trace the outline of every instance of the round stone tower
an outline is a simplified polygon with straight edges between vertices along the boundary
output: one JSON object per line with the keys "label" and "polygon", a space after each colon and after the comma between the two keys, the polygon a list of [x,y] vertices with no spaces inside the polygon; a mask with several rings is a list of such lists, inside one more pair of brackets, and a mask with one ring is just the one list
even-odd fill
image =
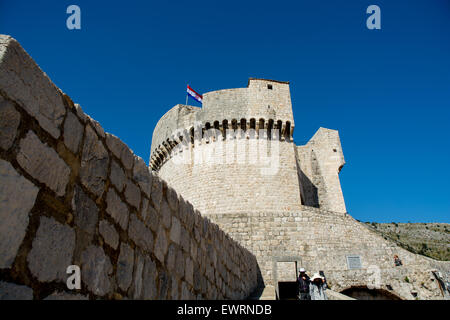
{"label": "round stone tower", "polygon": [[295,145],[292,139],[294,124],[289,86],[289,82],[250,78],[246,88],[228,89],[204,93],[202,108],[184,105],[176,105],[161,118],[154,129],[152,143],[150,165],[166,182],[180,192],[183,197],[188,200],[204,215],[250,212],[259,212],[269,210],[299,210],[301,203]]}

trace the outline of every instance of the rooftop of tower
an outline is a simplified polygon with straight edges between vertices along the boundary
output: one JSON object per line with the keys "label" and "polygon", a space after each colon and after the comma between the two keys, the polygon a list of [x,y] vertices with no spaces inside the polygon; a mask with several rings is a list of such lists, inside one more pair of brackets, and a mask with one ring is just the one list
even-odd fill
{"label": "rooftop of tower", "polygon": [[284,84],[288,84],[289,86],[290,82],[288,81],[284,81],[269,79],[262,78],[258,78],[250,77],[248,80],[247,88],[249,85],[251,80],[259,80],[278,83]]}

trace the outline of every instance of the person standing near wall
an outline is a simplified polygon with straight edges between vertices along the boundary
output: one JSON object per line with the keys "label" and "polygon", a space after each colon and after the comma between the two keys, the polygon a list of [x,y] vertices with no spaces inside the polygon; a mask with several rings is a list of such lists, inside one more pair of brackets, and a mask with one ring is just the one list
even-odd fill
{"label": "person standing near wall", "polygon": [[325,286],[324,279],[319,273],[315,273],[311,279],[309,293],[310,291],[311,300],[328,300],[327,296],[325,292]]}
{"label": "person standing near wall", "polygon": [[297,279],[298,297],[299,300],[311,300],[310,293],[309,294],[310,288],[310,279],[306,272],[304,268],[300,268],[299,273],[299,275]]}

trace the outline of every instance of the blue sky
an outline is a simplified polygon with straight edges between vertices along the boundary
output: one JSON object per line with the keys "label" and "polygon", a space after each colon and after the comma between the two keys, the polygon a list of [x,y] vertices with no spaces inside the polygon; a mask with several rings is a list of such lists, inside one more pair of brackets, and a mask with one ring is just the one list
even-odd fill
{"label": "blue sky", "polygon": [[[249,76],[290,81],[296,127],[294,137],[296,144],[305,144],[320,126],[339,130],[347,164],[341,172],[341,182],[349,213],[358,220],[385,222],[450,222],[449,168],[450,158],[450,0],[399,1],[326,0],[318,1],[134,1],[118,2],[106,1],[15,1],[0,1],[0,33],[9,34],[17,39],[55,83],[108,131],[118,136],[148,162],[152,131],[159,118],[176,103],[185,103],[185,89],[187,82],[200,93],[226,88],[245,87]],[[80,5],[82,30],[71,31],[66,28],[66,8],[72,4]],[[367,30],[365,9],[373,3],[381,8],[381,30]]]}

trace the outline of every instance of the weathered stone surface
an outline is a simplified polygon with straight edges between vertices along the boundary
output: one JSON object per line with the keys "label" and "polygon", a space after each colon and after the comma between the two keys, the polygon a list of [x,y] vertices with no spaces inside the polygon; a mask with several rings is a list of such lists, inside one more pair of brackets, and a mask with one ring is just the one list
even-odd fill
{"label": "weathered stone surface", "polygon": [[31,115],[35,117],[41,126],[55,138],[59,138],[60,132],[59,127],[63,120],[65,113],[65,109],[62,97],[59,91],[47,76],[14,39],[8,36],[0,35],[0,87],[10,99],[15,101]]}
{"label": "weathered stone surface", "polygon": [[151,231],[147,228],[143,222],[139,220],[135,214],[132,214],[130,218],[129,228],[128,232],[129,236],[135,243],[137,245],[147,252],[151,252],[153,249],[153,235]]}
{"label": "weathered stone surface", "polygon": [[175,272],[180,278],[184,276],[185,274],[185,260],[186,260],[181,249],[179,249],[176,251],[175,268]]}
{"label": "weathered stone surface", "polygon": [[45,184],[59,196],[63,196],[65,193],[66,186],[69,180],[70,173],[70,169],[64,161],[64,160],[60,158],[56,151],[40,141],[40,140],[30,129],[25,138],[20,141],[20,150],[17,156],[17,160],[23,169],[36,179]]}
{"label": "weathered stone surface", "polygon": [[86,296],[81,294],[76,294],[64,292],[55,292],[45,298],[44,300],[88,300],[90,299]]}
{"label": "weathered stone surface", "polygon": [[[156,279],[158,275],[155,262],[149,257],[145,257],[145,263],[143,271],[143,282],[142,295],[143,299],[150,300],[152,300],[156,298],[157,294]],[[161,282],[160,285],[161,287]]]}
{"label": "weathered stone surface", "polygon": [[141,195],[140,190],[132,181],[128,179],[125,188],[125,196],[128,203],[132,205],[137,209],[141,208],[140,207],[140,205]]}
{"label": "weathered stone surface", "polygon": [[172,275],[171,280],[171,300],[178,300],[179,298],[179,288],[178,279]]}
{"label": "weathered stone surface", "polygon": [[189,284],[193,285],[193,279],[194,267],[192,259],[188,257],[186,260],[185,271],[185,279]]}
{"label": "weathered stone surface", "polygon": [[21,243],[25,235],[29,220],[29,213],[33,206],[39,190],[36,186],[18,173],[16,171],[9,162],[0,159],[0,251],[0,268],[7,268],[11,267],[17,254]]}
{"label": "weathered stone surface", "polygon": [[135,156],[134,159],[133,176],[134,180],[138,183],[141,188],[141,189],[148,197],[150,196],[152,181],[152,176],[149,168],[146,164],[142,158]]}
{"label": "weathered stone surface", "polygon": [[109,156],[102,143],[93,129],[88,125],[85,130],[85,139],[82,153],[80,173],[80,178],[84,186],[85,186],[96,195],[99,196],[103,193],[107,176]]}
{"label": "weathered stone surface", "polygon": [[122,192],[125,185],[126,179],[126,177],[123,171],[123,169],[119,166],[115,160],[112,160],[111,165],[111,170],[110,177],[111,181],[115,187],[116,187],[119,192]]}
{"label": "weathered stone surface", "polygon": [[142,202],[140,213],[143,220],[146,221],[149,211],[149,200],[145,197],[143,197]]}
{"label": "weathered stone surface", "polygon": [[178,211],[179,205],[179,200],[177,192],[172,188],[167,188],[166,196],[167,198],[167,202],[171,210],[175,213],[179,212]]}
{"label": "weathered stone surface", "polygon": [[176,245],[172,244],[170,244],[168,249],[166,261],[166,267],[169,272],[173,272],[174,273],[176,266],[177,251],[179,250]]}
{"label": "weathered stone surface", "polygon": [[68,112],[64,124],[64,143],[72,152],[77,153],[79,148],[80,143],[82,139],[83,133],[83,126],[78,119],[72,112]]}
{"label": "weathered stone surface", "polygon": [[156,241],[155,244],[154,253],[157,258],[160,262],[164,263],[164,257],[167,251],[168,244],[166,232],[166,231],[161,224],[160,226],[157,235]]}
{"label": "weathered stone surface", "polygon": [[114,249],[117,249],[119,242],[119,236],[114,226],[109,223],[109,222],[105,220],[101,220],[99,224],[99,232],[102,236],[106,244],[107,244]]}
{"label": "weathered stone surface", "polygon": [[127,291],[131,283],[132,279],[133,270],[134,262],[134,252],[132,248],[123,242],[120,247],[120,252],[117,265],[117,282],[119,287],[125,291]]}
{"label": "weathered stone surface", "polygon": [[108,147],[117,158],[121,160],[126,169],[129,170],[133,167],[134,159],[133,153],[132,152],[120,139],[113,135],[107,132],[106,137],[106,143]]}
{"label": "weathered stone surface", "polygon": [[80,186],[76,185],[74,189],[74,195],[72,201],[72,208],[74,212],[74,221],[76,225],[84,231],[90,234],[94,234],[98,220],[98,208],[94,201],[86,195]]}
{"label": "weathered stone surface", "polygon": [[113,268],[109,258],[105,254],[102,248],[91,245],[81,254],[81,271],[82,281],[86,284],[87,288],[95,294],[101,296],[108,294],[112,291],[111,275],[113,271]]}
{"label": "weathered stone surface", "polygon": [[107,208],[106,209],[107,213],[111,215],[116,222],[125,230],[126,230],[128,224],[129,212],[128,208],[125,203],[121,201],[121,200],[115,191],[111,187],[107,194],[106,200],[107,204]]}
{"label": "weathered stone surface", "polygon": [[190,252],[190,238],[189,234],[185,228],[183,227],[181,227],[180,234],[180,244],[183,250],[188,253]]}
{"label": "weathered stone surface", "polygon": [[181,229],[181,225],[178,219],[174,217],[172,219],[172,224],[170,232],[170,237],[171,241],[176,242],[174,243],[180,244]]}
{"label": "weathered stone surface", "polygon": [[163,195],[163,189],[162,182],[158,176],[153,176],[152,179],[152,185],[151,198],[154,206],[157,212],[158,211],[159,212]]}
{"label": "weathered stone surface", "polygon": [[181,285],[181,300],[192,300],[194,299],[194,295],[190,292],[189,288],[186,282],[183,281]]}
{"label": "weathered stone surface", "polygon": [[88,119],[88,117],[84,112],[82,108],[79,104],[75,103],[74,105],[78,118],[85,124]]}
{"label": "weathered stone surface", "polygon": [[141,299],[142,295],[143,277],[144,262],[144,258],[142,254],[137,250],[136,251],[136,255],[135,260],[136,258],[134,277],[132,287],[130,290],[132,294],[133,299]]}
{"label": "weathered stone surface", "polygon": [[105,138],[106,136],[104,130],[99,123],[99,122],[93,119],[89,116],[86,117],[88,117],[91,124],[97,133],[100,137]]}
{"label": "weathered stone surface", "polygon": [[168,294],[169,290],[169,280],[170,280],[166,272],[162,271],[158,274],[159,289],[158,292],[158,299],[163,300],[167,299]]}
{"label": "weathered stone surface", "polygon": [[149,210],[148,215],[146,220],[146,224],[149,226],[152,231],[157,232],[160,222],[159,215],[156,211],[152,206],[149,206]]}
{"label": "weathered stone surface", "polygon": [[164,198],[161,202],[160,213],[160,218],[162,223],[166,228],[170,228],[172,216],[173,215],[165,199]]}
{"label": "weathered stone surface", "polygon": [[17,130],[19,126],[20,122],[20,114],[14,107],[12,103],[3,99],[0,95],[0,147],[5,150],[9,149],[12,145],[15,138],[17,134]]}
{"label": "weathered stone surface", "polygon": [[65,281],[67,277],[66,270],[68,266],[72,264],[72,258],[75,246],[75,231],[68,226],[60,224],[53,218],[48,218],[44,216],[40,218],[40,224],[32,244],[32,248],[27,258],[29,268],[32,274],[40,281],[44,282],[58,280]]}
{"label": "weathered stone surface", "polygon": [[0,300],[32,300],[33,298],[33,293],[32,289],[28,287],[23,285],[19,285],[12,283],[1,281],[0,282]]}

